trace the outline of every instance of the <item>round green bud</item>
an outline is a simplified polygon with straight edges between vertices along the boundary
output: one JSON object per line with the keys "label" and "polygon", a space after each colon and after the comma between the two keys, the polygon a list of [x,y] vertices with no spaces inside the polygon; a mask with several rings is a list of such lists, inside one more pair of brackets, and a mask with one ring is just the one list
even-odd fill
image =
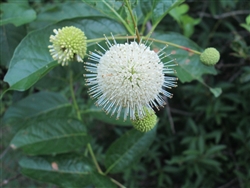
{"label": "round green bud", "polygon": [[214,65],[218,62],[220,58],[220,54],[218,50],[212,47],[208,48],[206,48],[204,52],[201,53],[200,58],[201,62],[206,65]]}
{"label": "round green bud", "polygon": [[132,120],[131,120],[132,122],[132,126],[133,124],[134,128],[142,132],[147,132],[153,129],[155,126],[157,122],[157,116],[156,116],[154,111],[151,109],[146,109],[145,112],[146,114],[141,118],[138,117],[138,115],[136,115],[136,119]]}
{"label": "round green bud", "polygon": [[53,32],[56,34],[50,36],[50,42],[53,44],[48,46],[50,50],[50,52],[53,58],[63,65],[68,65],[68,62],[73,61],[83,62],[83,59],[86,54],[87,46],[86,39],[87,39],[84,33],[84,32],[77,28],[72,26],[68,27],[63,27],[62,29],[58,29],[58,30],[54,29]]}

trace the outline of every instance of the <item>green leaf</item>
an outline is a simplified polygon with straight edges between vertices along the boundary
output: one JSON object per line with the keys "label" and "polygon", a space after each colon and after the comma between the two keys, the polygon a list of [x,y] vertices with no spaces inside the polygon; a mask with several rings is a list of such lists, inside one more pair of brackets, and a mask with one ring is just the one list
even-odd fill
{"label": "green leaf", "polygon": [[16,123],[16,122],[20,123],[22,121],[27,120],[31,118],[42,117],[52,117],[56,115],[57,116],[64,116],[68,115],[71,111],[71,105],[64,96],[58,93],[42,91],[42,92],[37,93],[30,95],[27,97],[19,101],[8,108],[4,115],[3,120],[5,122],[11,122]]}
{"label": "green leaf", "polygon": [[48,25],[54,23],[67,19],[77,18],[81,17],[82,18],[88,18],[92,16],[102,16],[104,15],[87,5],[82,2],[64,2],[66,3],[61,3],[57,4],[55,3],[47,5],[48,6],[41,7],[41,11],[38,13],[36,21],[30,24],[30,28],[34,30]]}
{"label": "green leaf", "polygon": [[16,27],[11,24],[9,24],[0,27],[0,45],[2,46],[0,49],[0,56],[1,56],[0,60],[0,64],[6,67],[7,68],[11,59],[15,49],[20,42],[24,37],[26,34],[26,27],[24,26]]}
{"label": "green leaf", "polygon": [[209,88],[209,89],[214,95],[216,97],[220,96],[222,92],[222,89],[220,88]]}
{"label": "green leaf", "polygon": [[121,137],[114,142],[108,149],[106,153],[105,164],[105,165],[107,169],[106,173],[112,173],[123,172],[125,168],[129,167],[130,166],[144,155],[144,153],[148,148],[154,140],[155,136],[155,133],[156,129],[154,129],[146,133],[142,133],[134,129],[132,129],[126,133]]}
{"label": "green leaf", "polygon": [[22,149],[26,153],[31,155],[48,154],[52,154],[63,153],[77,149],[87,144],[89,138],[88,138],[85,126],[79,121],[75,119],[70,118],[54,117],[49,118],[41,119],[27,121],[26,127],[21,129],[13,138],[10,144],[13,149]]}
{"label": "green leaf", "polygon": [[[168,54],[172,53],[171,58],[174,58],[178,64],[179,65],[173,68],[177,71],[177,76],[182,83],[189,82],[195,80],[199,81],[201,83],[210,89],[211,89],[208,85],[205,84],[203,80],[202,75],[207,74],[211,74],[215,75],[217,73],[214,67],[212,66],[207,66],[201,63],[200,60],[200,56],[196,54],[189,52],[186,50],[182,49],[169,45],[165,51]],[[193,42],[187,38],[177,33],[172,32],[164,33],[159,33],[155,32],[155,36],[154,37],[163,41],[171,42],[172,43],[183,46],[185,48],[189,48],[197,51],[201,51],[203,50],[199,47]],[[219,88],[217,89],[212,89],[212,91],[211,92],[216,96],[221,93]],[[164,46],[158,43],[154,43],[152,47],[157,46],[156,50],[158,50]]]}
{"label": "green leaf", "polygon": [[185,0],[155,0],[151,1],[145,0],[141,0],[140,3],[144,14],[146,15],[150,14],[152,19],[153,27],[156,27],[161,20],[175,7],[181,4]]}
{"label": "green leaf", "polygon": [[24,158],[18,163],[21,167],[21,173],[29,177],[40,181],[52,183],[57,185],[61,187],[85,187],[90,185],[94,185],[94,186],[99,188],[104,187],[111,187],[111,188],[115,187],[109,178],[101,175],[97,173],[91,161],[87,158],[83,156],[71,155],[58,155],[55,157],[34,157]]}
{"label": "green leaf", "polygon": [[8,71],[4,78],[4,81],[9,82],[10,88],[8,89],[23,91],[29,88],[53,68],[59,64],[51,58],[48,47],[49,43],[49,38],[53,33],[53,29],[57,29],[66,26],[74,26],[79,28],[85,32],[87,38],[101,38],[105,34],[110,35],[111,30],[114,35],[119,34],[125,34],[126,32],[123,26],[117,23],[112,20],[104,18],[95,18],[89,19],[75,18],[77,19],[66,20],[39,30],[32,32],[26,36],[18,46],[15,51],[14,55],[10,63],[10,66]]}
{"label": "green leaf", "polygon": [[11,23],[15,25],[16,26],[18,26],[31,22],[36,19],[36,12],[26,4],[20,3],[1,3],[0,9],[3,13],[1,17],[1,20],[0,25],[3,25]]}
{"label": "green leaf", "polygon": [[90,116],[103,122],[115,125],[130,126],[132,125],[131,121],[127,119],[125,122],[123,119],[123,112],[121,112],[121,116],[118,120],[114,114],[113,116],[107,115],[101,107],[96,107],[98,106],[92,105],[88,110],[84,111],[84,115]]}
{"label": "green leaf", "polygon": [[213,146],[209,149],[206,151],[206,155],[211,155],[221,151],[222,150],[226,148],[226,146],[224,145],[216,145],[214,146]]}

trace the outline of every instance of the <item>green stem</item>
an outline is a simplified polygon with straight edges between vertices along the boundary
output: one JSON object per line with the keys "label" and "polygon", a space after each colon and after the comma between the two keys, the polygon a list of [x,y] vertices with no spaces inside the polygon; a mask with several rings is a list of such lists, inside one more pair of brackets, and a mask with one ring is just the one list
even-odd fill
{"label": "green stem", "polygon": [[122,185],[122,184],[115,180],[116,179],[111,178],[111,181],[116,184],[120,187],[122,188],[126,188],[126,187]]}
{"label": "green stem", "polygon": [[145,40],[153,41],[155,42],[164,44],[178,48],[186,51],[194,53],[200,55],[201,53],[201,52],[191,49],[187,47],[183,46],[173,43],[165,41],[155,39],[144,37],[142,38]]}
{"label": "green stem", "polygon": [[73,102],[74,109],[75,109],[77,114],[77,118],[82,121],[81,114],[77,103],[76,101],[73,85],[73,72],[74,71],[70,70],[70,87],[71,95]]}
{"label": "green stem", "polygon": [[98,163],[94,154],[91,146],[89,142],[87,145],[87,146],[91,156],[96,167],[99,173],[103,175],[104,174],[101,169]]}
{"label": "green stem", "polygon": [[129,32],[132,36],[133,34],[133,32],[129,26],[126,22],[116,11],[117,10],[115,10],[104,0],[102,0],[103,3],[118,17],[116,18],[120,18],[119,19],[123,24]]}
{"label": "green stem", "polygon": [[130,5],[129,0],[125,0],[125,2],[129,11],[131,17],[134,25],[137,37],[138,44],[140,41],[140,36],[137,26],[137,24],[134,17],[132,10]]}

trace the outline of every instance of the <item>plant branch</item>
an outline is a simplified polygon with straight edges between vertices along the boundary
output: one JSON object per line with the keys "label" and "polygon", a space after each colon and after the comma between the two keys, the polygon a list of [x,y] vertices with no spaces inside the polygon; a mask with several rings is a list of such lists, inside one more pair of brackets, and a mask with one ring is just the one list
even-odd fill
{"label": "plant branch", "polygon": [[130,5],[129,0],[125,0],[126,4],[128,9],[133,22],[135,29],[137,37],[138,44],[140,41],[140,36],[137,26],[137,24],[134,17],[132,10]]}
{"label": "plant branch", "polygon": [[124,186],[120,183],[114,179],[112,178],[110,178],[112,182],[119,186],[121,188],[127,188]]}
{"label": "plant branch", "polygon": [[96,167],[99,173],[103,175],[104,174],[101,169],[98,163],[94,154],[91,146],[89,142],[87,145],[87,146],[91,156]]}
{"label": "plant branch", "polygon": [[76,101],[73,85],[73,72],[74,71],[70,70],[70,87],[71,95],[73,103],[73,105],[75,109],[77,114],[77,118],[80,120],[82,120],[79,108],[77,102]]}
{"label": "plant branch", "polygon": [[126,22],[116,11],[117,10],[115,10],[104,0],[102,0],[103,3],[118,17],[116,18],[120,18],[119,19],[123,24],[132,36],[133,32],[129,26]]}
{"label": "plant branch", "polygon": [[213,15],[206,13],[203,12],[199,13],[200,16],[213,18],[216,19],[222,19],[233,16],[243,14],[250,14],[250,11],[246,10],[236,10],[238,11],[234,11],[225,13],[218,15]]}
{"label": "plant branch", "polygon": [[[195,54],[200,55],[201,53],[201,52],[191,49],[187,47],[183,46],[173,43],[165,41],[155,39],[151,38],[148,38],[144,36],[140,38],[142,38],[142,39],[151,41],[159,43],[164,44],[178,48],[186,51],[191,52]],[[130,39],[134,39],[134,36],[116,36],[115,39],[118,40]],[[97,39],[93,39],[87,40],[87,43],[91,43],[99,42],[105,40],[105,38],[95,38]],[[107,39],[114,39],[111,37],[107,37]],[[92,44],[88,44],[90,45]]]}

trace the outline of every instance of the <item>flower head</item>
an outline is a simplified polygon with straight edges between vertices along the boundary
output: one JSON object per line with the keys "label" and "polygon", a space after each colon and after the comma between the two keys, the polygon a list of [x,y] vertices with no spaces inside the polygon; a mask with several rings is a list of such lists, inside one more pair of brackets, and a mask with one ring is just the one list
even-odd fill
{"label": "flower head", "polygon": [[138,117],[136,113],[136,119],[134,120],[132,120],[132,125],[133,123],[134,128],[142,132],[147,132],[153,129],[155,126],[157,122],[157,117],[152,109],[145,109],[145,116],[144,116],[141,118]]}
{"label": "flower head", "polygon": [[211,48],[206,48],[204,52],[201,53],[200,58],[201,62],[206,65],[214,65],[218,62],[220,58],[220,54],[217,49],[210,47]]}
{"label": "flower head", "polygon": [[58,60],[58,63],[62,63],[63,66],[68,64],[69,61],[71,61],[75,60],[79,62],[83,62],[84,55],[86,54],[87,45],[86,44],[86,37],[84,33],[79,29],[75,27],[71,26],[69,27],[63,27],[62,29],[58,29],[58,30],[54,29],[53,32],[56,34],[50,36],[50,42],[52,42],[52,45],[47,46],[50,48],[50,52],[54,60]]}
{"label": "flower head", "polygon": [[157,107],[165,105],[164,96],[171,97],[173,95],[163,88],[166,88],[176,87],[176,82],[177,78],[173,77],[165,76],[165,74],[171,74],[175,71],[170,67],[176,64],[171,64],[174,60],[162,63],[162,61],[166,56],[162,53],[163,49],[157,53],[153,51],[143,43],[134,42],[122,44],[118,44],[113,37],[114,43],[112,45],[106,37],[108,50],[105,50],[101,45],[97,44],[104,52],[97,51],[96,52],[90,52],[90,58],[88,58],[94,62],[87,62],[85,67],[87,71],[92,72],[89,74],[85,74],[87,85],[91,86],[89,92],[92,97],[97,98],[96,105],[101,106],[107,113],[112,115],[117,113],[117,120],[123,112],[125,121],[128,115],[132,120],[136,118],[135,113],[140,118],[145,117],[145,108],[151,109]]}

